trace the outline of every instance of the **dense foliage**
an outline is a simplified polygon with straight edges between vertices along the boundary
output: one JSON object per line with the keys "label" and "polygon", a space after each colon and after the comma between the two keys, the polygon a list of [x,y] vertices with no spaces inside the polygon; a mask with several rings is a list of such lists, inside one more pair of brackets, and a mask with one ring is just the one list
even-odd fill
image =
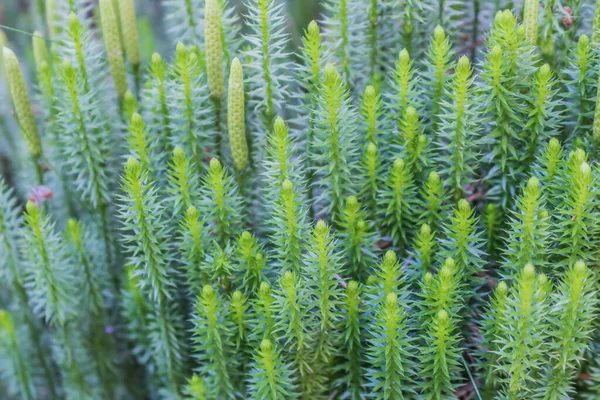
{"label": "dense foliage", "polygon": [[3,175],[0,187],[0,397],[4,399],[450,399],[535,399],[598,398],[600,394],[599,263],[600,251],[600,54],[600,5],[584,1],[325,0],[321,17],[307,26],[299,43],[291,41],[284,1],[248,0],[244,14],[226,0],[163,0],[164,21],[171,50],[168,55],[141,51],[136,15],[134,0],[48,0],[32,2],[38,29],[32,36],[31,53],[9,43],[1,31],[0,79]]}

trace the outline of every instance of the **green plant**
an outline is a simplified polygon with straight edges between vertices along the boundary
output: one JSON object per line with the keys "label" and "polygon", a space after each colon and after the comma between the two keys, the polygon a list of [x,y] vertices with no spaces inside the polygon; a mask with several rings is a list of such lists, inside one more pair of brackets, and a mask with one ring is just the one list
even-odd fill
{"label": "green plant", "polygon": [[593,14],[583,1],[526,1],[514,11],[516,2],[327,0],[321,18],[288,30],[285,4],[278,0],[249,0],[240,15],[237,2],[222,0],[165,0],[163,24],[152,24],[157,36],[137,27],[148,12],[133,0],[67,1],[33,1],[31,18],[19,18],[19,28],[33,28],[33,40],[24,40],[18,31],[0,32],[2,46],[0,92],[7,100],[0,108],[0,392],[3,399],[422,399],[537,399],[596,398],[600,390],[597,265],[600,259],[598,46],[599,5]]}

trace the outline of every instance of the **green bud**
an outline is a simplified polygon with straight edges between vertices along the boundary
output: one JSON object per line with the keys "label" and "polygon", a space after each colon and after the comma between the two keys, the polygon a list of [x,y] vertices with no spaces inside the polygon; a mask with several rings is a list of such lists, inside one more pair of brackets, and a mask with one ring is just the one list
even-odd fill
{"label": "green bud", "polygon": [[445,267],[451,270],[454,270],[455,266],[455,262],[454,259],[449,257],[449,258],[446,259],[444,263],[444,267]]}
{"label": "green bud", "polygon": [[374,157],[375,156],[377,152],[377,148],[375,144],[372,142],[370,142],[367,146],[367,153],[370,157]]}
{"label": "green bud", "polygon": [[144,122],[140,114],[136,112],[133,114],[131,118],[131,128],[137,130],[143,130],[145,126]]}
{"label": "green bud", "polygon": [[260,297],[265,297],[270,295],[271,288],[269,284],[266,282],[261,282],[259,289],[259,293]]}
{"label": "green bud", "polygon": [[294,276],[291,271],[286,271],[282,277],[281,279],[282,285],[283,287],[288,288],[293,286],[295,282]]}
{"label": "green bud", "polygon": [[402,171],[404,169],[404,165],[405,165],[403,160],[401,159],[396,159],[394,162],[393,166],[394,170],[395,170],[398,172]]}
{"label": "green bud", "polygon": [[502,296],[506,296],[506,295],[508,292],[508,288],[507,284],[503,281],[499,283],[496,289],[496,293],[497,293]]}
{"label": "green bud", "polygon": [[421,234],[423,235],[427,235],[431,234],[431,229],[429,225],[427,224],[423,224],[420,229]]}
{"label": "green bud", "polygon": [[26,211],[29,215],[33,215],[38,213],[39,209],[36,204],[32,201],[28,201],[26,204]]}
{"label": "green bud", "polygon": [[356,294],[356,293],[358,290],[359,285],[358,284],[356,281],[350,281],[347,285],[347,291],[350,295],[352,294]]}
{"label": "green bud", "polygon": [[310,36],[315,36],[320,35],[320,30],[318,25],[313,19],[309,24],[307,29]]}
{"label": "green bud", "polygon": [[467,56],[462,56],[459,60],[456,69],[456,73],[459,75],[470,75],[471,71],[471,66],[470,61]]}
{"label": "green bud", "polygon": [[245,170],[248,165],[248,149],[246,137],[245,116],[245,105],[244,80],[242,66],[237,56],[232,62],[229,79],[228,98],[228,124],[230,145],[235,167],[239,171]]}
{"label": "green bud", "polygon": [[440,42],[444,41],[446,37],[444,29],[439,25],[438,24],[434,30],[434,39],[436,42]]}
{"label": "green bud", "polygon": [[424,283],[427,285],[431,284],[433,281],[433,275],[429,272],[427,272],[424,277]]}
{"label": "green bud", "polygon": [[587,268],[584,262],[582,261],[577,261],[574,266],[574,270],[576,275],[580,276],[586,273]]}
{"label": "green bud", "polygon": [[252,234],[250,232],[246,231],[244,231],[241,236],[241,239],[244,241],[250,241],[252,238]]}
{"label": "green bud", "polygon": [[430,184],[438,184],[440,181],[440,177],[438,173],[434,171],[432,171],[428,176],[428,180]]}
{"label": "green bud", "polygon": [[127,82],[126,73],[121,45],[117,18],[111,0],[99,0],[100,15],[102,32],[107,55],[107,59],[117,95],[121,99],[127,90]]}
{"label": "green bud", "polygon": [[400,64],[406,64],[410,62],[410,56],[407,50],[406,49],[402,49],[399,55],[399,58]]}
{"label": "green bud", "polygon": [[458,207],[459,211],[467,213],[466,212],[471,212],[471,207],[469,203],[466,199],[461,199],[460,201],[459,199]]}
{"label": "green bud", "polygon": [[46,16],[46,22],[48,29],[50,39],[55,39],[56,35],[60,32],[61,28],[59,24],[58,17],[56,0],[46,0],[45,4]]}
{"label": "green bud", "polygon": [[390,250],[389,250],[385,253],[384,258],[384,263],[388,265],[393,265],[397,260],[396,254],[394,251]]}
{"label": "green bud", "polygon": [[213,297],[213,296],[215,293],[213,287],[209,285],[205,285],[202,291],[202,296],[206,299]]}
{"label": "green bud", "polygon": [[358,203],[357,198],[354,196],[349,196],[347,199],[346,204],[348,208],[356,208],[356,207]]}
{"label": "green bud", "polygon": [[584,179],[588,179],[591,175],[591,169],[588,163],[587,162],[583,162],[580,167],[580,171]]}
{"label": "green bud", "polygon": [[324,81],[326,86],[331,86],[335,85],[340,78],[340,76],[333,65],[331,64],[327,64],[324,71]]}
{"label": "green bud", "polygon": [[366,224],[364,220],[359,220],[357,223],[357,230],[362,231],[364,231],[366,227]]}
{"label": "green bud", "polygon": [[545,285],[548,281],[548,279],[547,275],[543,274],[540,274],[537,279],[538,284],[541,286]]}
{"label": "green bud", "polygon": [[537,42],[538,32],[539,5],[539,0],[525,0],[523,8],[523,17],[525,33],[528,44],[535,46]]}
{"label": "green bud", "polygon": [[49,55],[45,40],[42,35],[39,31],[35,31],[32,38],[33,47],[35,64],[39,72],[42,62],[49,62]]}
{"label": "green bud", "polygon": [[443,310],[440,310],[438,313],[438,321],[442,323],[444,323],[448,321],[449,317],[447,311]]}
{"label": "green bud", "polygon": [[[221,36],[222,26],[220,11],[220,5],[218,0],[205,0],[204,40],[205,44],[206,70],[209,88],[211,95],[215,98],[219,98],[223,95],[224,89],[223,58],[223,52]],[[231,77],[230,79],[230,87],[231,85]]]}
{"label": "green bud", "polygon": [[530,263],[528,263],[524,268],[524,278],[527,280],[529,280],[533,278],[535,274],[535,270],[534,266]]}
{"label": "green bud", "polygon": [[327,231],[327,227],[326,223],[322,220],[319,220],[316,225],[315,230],[316,233],[320,235],[325,235]]}
{"label": "green bud", "polygon": [[262,353],[263,352],[268,352],[272,351],[272,344],[270,340],[268,339],[263,339],[260,345]]}
{"label": "green bud", "polygon": [[137,27],[136,14],[134,0],[120,0],[117,2],[118,6],[118,14],[125,53],[130,63],[135,67],[139,66],[141,62],[140,48]]}
{"label": "green bud", "polygon": [[189,206],[186,211],[186,218],[189,219],[197,219],[198,217],[198,212],[195,206]]}
{"label": "green bud", "polygon": [[24,77],[17,58],[13,51],[6,47],[3,47],[3,55],[4,69],[9,86],[18,121],[30,152],[32,156],[36,157],[42,154],[42,149],[36,121],[31,106]]}
{"label": "green bud", "polygon": [[282,187],[283,191],[286,193],[291,193],[293,189],[293,185],[292,182],[287,179],[283,182]]}
{"label": "green bud", "polygon": [[538,191],[539,187],[539,179],[535,177],[531,177],[528,182],[527,185],[527,190],[530,192],[534,193]]}
{"label": "green bud", "polygon": [[213,171],[215,173],[221,172],[222,168],[222,166],[220,162],[217,158],[212,158],[210,161],[209,165],[212,172]]}
{"label": "green bud", "polygon": [[139,161],[132,156],[129,156],[125,167],[126,171],[131,172],[129,173],[137,174],[139,170],[140,166]]}

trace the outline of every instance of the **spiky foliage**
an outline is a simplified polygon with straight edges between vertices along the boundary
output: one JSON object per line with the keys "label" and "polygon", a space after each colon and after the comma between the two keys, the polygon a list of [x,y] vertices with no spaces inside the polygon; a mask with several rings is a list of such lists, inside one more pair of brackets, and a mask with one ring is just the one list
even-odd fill
{"label": "spiky foliage", "polygon": [[317,201],[321,206],[323,212],[329,215],[329,219],[337,225],[340,220],[345,196],[351,191],[352,185],[350,178],[352,162],[355,156],[354,136],[356,121],[356,113],[350,102],[349,94],[346,86],[341,77],[332,64],[325,66],[324,76],[319,89],[315,119],[316,129],[314,162],[315,160],[315,189],[320,191]]}
{"label": "spiky foliage", "polygon": [[318,309],[316,328],[316,342],[314,346],[314,357],[319,366],[317,373],[325,376],[329,372],[331,360],[338,355],[336,334],[339,329],[339,317],[338,312],[341,299],[341,288],[336,277],[341,273],[341,258],[336,249],[336,242],[330,229],[324,221],[320,219],[313,229],[308,244],[308,250],[305,260],[305,270],[312,302],[311,307]]}
{"label": "spiky foliage", "polygon": [[415,264],[413,268],[414,268],[418,275],[424,276],[427,272],[431,272],[431,270],[435,256],[436,245],[435,238],[435,234],[427,224],[423,224],[420,229],[415,238],[414,251]]}
{"label": "spiky foliage", "polygon": [[[198,201],[198,178],[193,168],[193,162],[188,156],[187,158],[184,151],[181,147],[176,146],[173,151],[167,178],[167,192],[170,194],[169,199],[171,206],[171,212],[176,220],[181,220],[184,213]],[[147,171],[152,171],[151,165]]]}
{"label": "spiky foliage", "polygon": [[568,117],[563,119],[563,123],[569,127],[568,135],[572,137],[579,137],[582,133],[591,129],[594,117],[595,101],[595,97],[597,84],[596,77],[592,67],[597,58],[593,51],[592,45],[588,36],[584,34],[580,36],[577,43],[572,49],[569,58],[569,63],[564,70],[566,76],[564,84],[567,85],[568,91],[561,95],[568,101],[570,105],[566,111]]}
{"label": "spiky foliage", "polygon": [[363,354],[364,350],[363,344],[366,333],[362,325],[364,321],[362,314],[363,312],[361,302],[361,289],[359,285],[356,281],[350,281],[347,285],[343,302],[344,317],[343,324],[343,339],[347,349],[344,355],[344,362],[340,366],[344,374],[341,380],[344,384],[349,398],[354,399],[360,399],[363,385],[365,381],[364,374],[366,367],[366,361]]}
{"label": "spiky foliage", "polygon": [[483,248],[484,244],[481,231],[477,228],[477,218],[474,210],[466,200],[461,199],[454,211],[454,215],[450,219],[449,223],[445,228],[445,234],[446,238],[441,241],[442,250],[438,253],[441,259],[448,257],[453,258],[456,262],[459,274],[474,283],[478,282],[477,275],[483,268],[485,264],[484,257],[485,253]]}
{"label": "spiky foliage", "polygon": [[212,152],[215,141],[214,127],[215,127],[213,107],[209,99],[209,92],[205,76],[202,72],[201,61],[196,53],[180,42],[176,48],[174,61],[169,71],[169,84],[171,97],[167,97],[169,112],[170,131],[175,135],[174,144],[182,146],[192,157],[197,171],[200,173],[205,157]]}
{"label": "spiky foliage", "polygon": [[254,367],[251,372],[250,387],[250,398],[255,399],[266,399],[275,400],[281,398],[288,398],[292,399],[296,398],[294,385],[292,379],[292,372],[289,366],[282,361],[280,352],[274,344],[268,339],[264,339],[260,344],[260,348],[256,351]]}
{"label": "spiky foliage", "polygon": [[442,222],[446,216],[446,208],[444,204],[445,192],[443,183],[438,173],[432,170],[429,174],[423,186],[421,196],[421,206],[422,210],[421,215],[421,220],[429,225],[435,231],[437,231],[441,228]]}
{"label": "spiky foliage", "polygon": [[543,270],[547,264],[547,249],[549,246],[549,233],[547,230],[548,220],[543,216],[544,199],[538,178],[532,177],[523,189],[522,194],[517,200],[517,210],[511,213],[511,230],[504,250],[506,259],[505,264],[507,274],[517,274],[526,264],[530,263],[537,266]]}
{"label": "spiky foliage", "polygon": [[355,196],[351,196],[347,198],[340,225],[341,229],[341,241],[342,245],[346,250],[344,257],[344,262],[347,272],[343,275],[349,275],[358,280],[364,277],[368,276],[368,268],[373,264],[374,258],[374,243],[372,235],[365,219],[363,211]]}
{"label": "spiky foliage", "polygon": [[479,100],[474,90],[472,77],[473,71],[468,58],[464,56],[459,59],[453,75],[449,96],[449,100],[440,103],[444,113],[440,116],[439,131],[439,151],[442,155],[443,168],[440,172],[450,188],[456,201],[464,197],[466,187],[474,182],[477,169],[479,155],[476,150],[479,143],[481,110],[478,102]]}
{"label": "spiky foliage", "polygon": [[34,312],[48,322],[62,327],[75,314],[74,305],[70,304],[75,288],[73,277],[68,275],[73,266],[69,261],[64,241],[54,230],[54,223],[33,202],[28,202],[24,220],[27,230],[21,242],[21,251],[28,266],[25,280]]}
{"label": "spiky foliage", "polygon": [[247,52],[249,75],[248,81],[250,90],[249,99],[252,108],[259,116],[255,122],[263,122],[267,127],[271,124],[276,115],[284,115],[280,107],[288,93],[288,86],[290,82],[290,65],[285,52],[289,40],[284,29],[285,20],[283,14],[283,3],[272,0],[249,0],[247,20],[250,32],[244,37],[251,47]]}
{"label": "spiky foliage", "polygon": [[[427,70],[425,75],[427,85],[429,89],[427,106],[431,109],[431,119],[428,125],[435,136],[438,134],[438,127],[441,111],[441,106],[448,87],[449,79],[447,72],[452,68],[451,61],[453,54],[450,41],[442,27],[438,25],[436,27],[427,52],[426,66]],[[459,79],[456,76],[455,80]]]}
{"label": "spiky foliage", "polygon": [[379,189],[381,184],[381,163],[378,150],[375,144],[371,142],[366,147],[361,162],[361,166],[359,186],[359,190],[360,198],[367,210],[367,215],[372,221],[376,221],[378,212],[377,206]]}
{"label": "spiky foliage", "polygon": [[418,81],[413,64],[414,63],[406,49],[403,49],[399,54],[395,67],[392,73],[391,81],[389,84],[391,91],[388,95],[387,103],[388,105],[388,112],[387,119],[391,122],[391,126],[398,127],[404,113],[409,105],[416,107]]}
{"label": "spiky foliage", "polygon": [[102,388],[91,388],[91,381],[95,375],[85,369],[92,364],[87,357],[87,350],[81,342],[81,330],[76,328],[74,323],[80,311],[73,302],[77,295],[76,275],[63,238],[54,231],[54,224],[46,214],[32,202],[28,202],[24,219],[27,229],[22,242],[22,250],[28,270],[26,283],[34,313],[48,322],[55,330],[58,344],[54,349],[57,362],[61,368],[66,380],[64,385],[67,393],[74,398],[86,398]]}
{"label": "spiky foliage", "polygon": [[541,284],[543,281],[536,274],[533,265],[527,264],[521,271],[512,290],[507,299],[503,320],[504,327],[498,336],[494,339],[497,343],[498,369],[502,381],[501,392],[509,398],[521,398],[529,393],[533,394],[532,383],[545,362],[546,346],[545,338],[547,334],[546,327],[542,322],[548,312],[547,294]]}
{"label": "spiky foliage", "polygon": [[[600,253],[598,72],[599,12],[582,0],[515,1],[405,0],[248,0],[162,0],[162,13],[134,0],[34,0],[27,14],[15,1],[3,2],[3,21],[16,29],[0,34],[1,60],[0,101],[0,290],[0,398],[133,399],[300,398],[304,399],[431,398],[531,399],[598,398],[600,340],[596,332],[598,284],[594,270]],[[319,5],[321,26],[311,19]]]}
{"label": "spiky foliage", "polygon": [[275,332],[284,337],[284,348],[290,347],[294,349],[294,355],[288,359],[296,372],[298,384],[305,396],[309,397],[323,391],[324,381],[312,362],[312,353],[311,348],[314,343],[311,333],[313,319],[309,315],[307,303],[309,293],[304,282],[298,278],[295,273],[288,271],[280,277],[280,289],[275,296],[275,306],[278,316],[275,327]]}
{"label": "spiky foliage", "polygon": [[503,328],[505,321],[505,313],[507,309],[508,285],[504,282],[500,282],[494,291],[491,297],[490,305],[485,317],[481,322],[481,329],[482,335],[481,346],[486,353],[483,356],[482,368],[485,379],[485,383],[483,386],[483,394],[486,398],[493,395],[497,389],[499,384],[499,380],[496,374],[496,367],[501,347],[497,339],[503,332]]}
{"label": "spiky foliage", "polygon": [[427,139],[422,130],[422,122],[419,117],[416,110],[413,106],[408,106],[405,111],[403,117],[400,122],[400,149],[402,149],[404,159],[408,165],[410,172],[414,179],[418,179],[427,165],[426,152]]}
{"label": "spiky foliage", "polygon": [[12,316],[7,310],[0,310],[0,349],[5,350],[15,378],[14,379],[18,382],[19,390],[25,400],[33,400],[37,394],[33,382],[31,367],[24,358],[23,350],[19,344],[16,337],[17,333]]}
{"label": "spiky foliage", "polygon": [[258,289],[259,285],[264,279],[267,271],[265,265],[266,264],[265,253],[261,246],[253,235],[247,231],[244,231],[237,240],[237,252],[238,264],[237,268],[242,278],[242,286],[252,293]]}
{"label": "spiky foliage", "polygon": [[369,382],[374,397],[380,399],[400,399],[411,396],[410,384],[411,380],[408,368],[411,348],[408,335],[407,316],[403,306],[399,303],[397,295],[393,292],[387,294],[379,303],[376,313],[376,323],[381,326],[380,330],[371,333],[369,352],[369,359],[371,366],[371,372],[369,376]]}
{"label": "spiky foliage", "polygon": [[237,187],[220,162],[214,157],[210,162],[210,168],[203,180],[201,190],[203,211],[210,224],[211,234],[215,236],[221,246],[225,245],[231,238],[234,232],[241,227],[241,220],[242,202],[237,192]]}
{"label": "spiky foliage", "polygon": [[563,194],[559,210],[559,215],[566,220],[555,233],[559,242],[560,250],[557,252],[561,260],[561,265],[568,266],[579,260],[586,262],[593,260],[594,256],[594,245],[596,241],[593,235],[593,221],[597,221],[596,198],[594,182],[596,178],[586,160],[586,155],[583,150],[577,149],[569,154],[565,167],[566,193]]}
{"label": "spiky foliage", "polygon": [[122,180],[124,195],[121,196],[120,217],[124,227],[123,241],[131,255],[129,260],[136,270],[134,276],[139,277],[139,286],[145,296],[148,296],[153,308],[149,330],[152,343],[153,356],[161,375],[170,391],[177,392],[180,378],[180,368],[183,361],[181,344],[178,337],[180,324],[173,299],[174,279],[169,270],[170,261],[170,247],[167,238],[169,233],[165,225],[165,208],[158,197],[155,185],[148,177],[148,173],[135,158],[129,156]]}
{"label": "spiky foliage", "polygon": [[151,58],[149,73],[146,85],[141,95],[142,102],[146,105],[143,114],[150,137],[156,140],[158,149],[161,150],[159,154],[163,154],[171,149],[173,133],[171,131],[172,123],[170,122],[171,114],[167,94],[167,64],[158,53],[154,53]]}
{"label": "spiky foliage", "polygon": [[422,361],[424,366],[422,373],[422,377],[425,382],[423,386],[423,393],[426,399],[443,399],[452,397],[456,386],[460,381],[460,364],[459,360],[460,356],[460,349],[457,345],[459,340],[454,321],[449,315],[447,311],[442,309],[435,314],[431,320],[428,334],[425,338],[426,345]]}
{"label": "spiky foliage", "polygon": [[404,249],[408,246],[410,235],[408,228],[412,223],[414,219],[413,210],[413,206],[415,202],[415,189],[411,172],[402,159],[396,159],[393,164],[389,173],[385,187],[381,189],[379,210],[384,211],[383,220],[388,233],[391,236],[393,244],[400,249]]}
{"label": "spiky foliage", "polygon": [[257,296],[253,304],[254,312],[252,324],[253,328],[252,335],[252,342],[257,343],[266,338],[271,338],[275,327],[275,318],[274,314],[276,310],[275,305],[275,301],[272,292],[271,286],[266,282],[261,282],[261,283],[257,292]]}
{"label": "spiky foliage", "polygon": [[[60,68],[60,72],[62,83],[59,87],[64,97],[60,97],[64,103],[58,105],[60,116],[58,123],[62,131],[60,139],[63,143],[66,170],[73,178],[75,188],[85,200],[95,208],[104,208],[109,200],[107,181],[108,147],[108,143],[104,134],[97,124],[102,124],[102,116],[98,114],[98,104],[91,101],[92,96],[84,91],[85,82],[80,79],[80,75],[69,61],[64,61]],[[85,177],[81,174],[85,171]]]}
{"label": "spiky foliage", "polygon": [[302,207],[298,191],[294,186],[291,181],[286,179],[281,185],[277,199],[273,207],[272,222],[273,220],[271,239],[278,248],[283,250],[281,254],[277,255],[278,265],[281,269],[285,270],[289,269],[299,274],[302,269],[302,258],[303,248],[306,241],[304,236],[308,231],[308,227],[306,221],[306,212]]}
{"label": "spiky foliage", "polygon": [[531,165],[536,157],[540,153],[541,143],[546,142],[551,137],[556,136],[559,119],[557,116],[559,105],[556,97],[555,80],[549,65],[545,64],[540,67],[535,76],[533,97],[530,104],[529,118],[524,128],[527,136],[527,154],[526,165]]}
{"label": "spiky foliage", "polygon": [[365,29],[365,24],[364,13],[366,10],[365,2],[354,0],[330,0],[324,3],[324,17],[322,23],[324,30],[324,35],[328,40],[329,51],[334,58],[339,67],[344,80],[347,82],[360,83],[361,79],[358,75],[365,67],[365,59],[366,59],[364,38],[357,34]]}
{"label": "spiky foliage", "polygon": [[230,324],[225,317],[222,300],[212,286],[206,285],[197,299],[193,318],[194,326],[194,354],[199,360],[200,367],[198,371],[204,379],[206,384],[207,396],[215,398],[233,398],[234,394],[233,383],[231,379],[230,362],[230,355],[233,348],[228,340],[231,328]]}
{"label": "spiky foliage", "polygon": [[569,268],[565,274],[556,294],[550,313],[552,326],[551,331],[553,339],[550,345],[559,356],[553,360],[551,367],[547,369],[547,381],[544,398],[549,399],[557,399],[573,395],[572,378],[579,365],[583,361],[582,356],[587,348],[593,329],[593,321],[597,316],[598,299],[593,287],[593,278],[589,269],[583,262],[579,261]]}

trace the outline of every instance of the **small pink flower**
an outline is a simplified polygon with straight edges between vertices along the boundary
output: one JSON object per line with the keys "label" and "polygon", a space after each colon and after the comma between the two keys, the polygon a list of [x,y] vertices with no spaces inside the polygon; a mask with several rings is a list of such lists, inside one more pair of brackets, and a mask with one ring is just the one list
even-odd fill
{"label": "small pink flower", "polygon": [[30,196],[28,200],[33,202],[37,206],[39,207],[43,201],[53,198],[53,193],[48,187],[39,185],[41,186],[36,186],[31,189]]}

